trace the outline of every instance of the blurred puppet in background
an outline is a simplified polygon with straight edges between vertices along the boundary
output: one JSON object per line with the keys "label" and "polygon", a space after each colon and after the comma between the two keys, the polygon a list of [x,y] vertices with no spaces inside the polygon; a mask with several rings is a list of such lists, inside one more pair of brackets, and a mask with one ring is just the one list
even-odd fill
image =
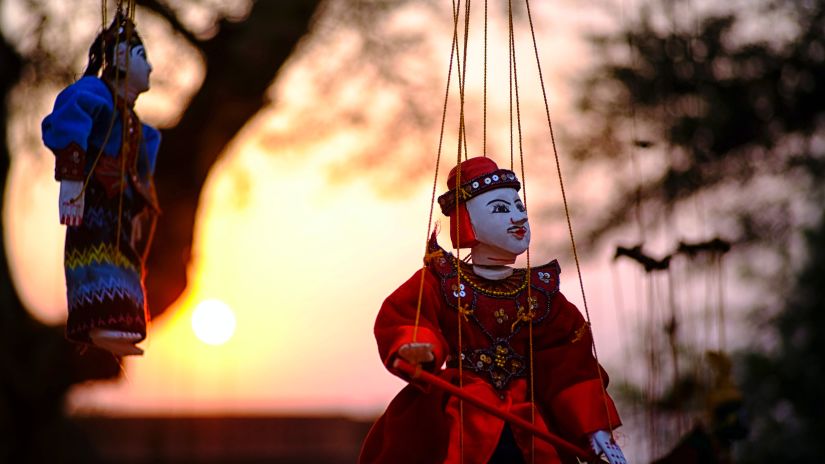
{"label": "blurred puppet in background", "polygon": [[112,24],[99,34],[90,48],[88,65],[82,78],[62,91],[57,98],[52,113],[41,123],[44,144],[53,151],[56,160],[55,179],[60,182],[59,207],[60,223],[67,225],[64,260],[68,305],[67,338],[78,343],[93,344],[118,356],[139,355],[144,351],[135,345],[146,337],[147,319],[145,292],[143,283],[144,267],[159,210],[153,180],[160,135],[156,129],[141,123],[133,108],[138,96],[149,89],[149,77],[152,70],[143,45],[132,20],[119,9]]}
{"label": "blurred puppet in background", "polygon": [[530,423],[544,433],[551,432],[590,452],[589,457],[604,455],[611,464],[625,464],[625,459],[610,432],[621,423],[612,400],[605,391],[607,376],[593,357],[591,332],[580,311],[559,292],[559,266],[556,261],[531,269],[515,269],[509,266],[529,247],[530,231],[526,209],[518,193],[521,184],[513,171],[501,169],[486,156],[466,160],[450,172],[447,183],[450,190],[438,199],[443,213],[450,217],[453,247],[471,249],[471,263],[456,258],[438,245],[433,233],[425,260],[426,265],[385,300],[374,326],[380,355],[389,371],[411,382],[396,397],[370,431],[359,458],[362,463],[576,463],[576,457],[555,446],[532,437],[530,432],[463,402],[457,397],[396,370],[399,358],[459,387],[465,394]]}

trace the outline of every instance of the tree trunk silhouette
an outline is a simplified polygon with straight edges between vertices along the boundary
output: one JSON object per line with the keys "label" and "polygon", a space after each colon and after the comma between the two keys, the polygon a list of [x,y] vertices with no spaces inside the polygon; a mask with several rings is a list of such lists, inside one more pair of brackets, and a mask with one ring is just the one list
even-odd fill
{"label": "tree trunk silhouette", "polygon": [[195,42],[206,62],[206,75],[202,86],[192,99],[181,120],[175,127],[163,131],[155,181],[163,213],[159,220],[155,239],[148,261],[147,287],[149,307],[153,317],[160,315],[181,295],[187,284],[186,271],[190,259],[196,213],[203,184],[211,168],[225,148],[238,132],[266,103],[266,92],[281,67],[293,52],[299,41],[308,31],[312,17],[320,2],[304,0],[277,1],[260,1],[255,3],[247,19],[239,23],[223,21],[217,36],[202,42]]}

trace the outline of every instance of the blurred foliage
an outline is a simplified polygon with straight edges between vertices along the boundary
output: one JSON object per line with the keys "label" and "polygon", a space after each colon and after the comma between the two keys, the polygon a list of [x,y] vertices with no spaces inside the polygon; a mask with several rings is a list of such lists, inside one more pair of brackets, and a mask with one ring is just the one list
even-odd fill
{"label": "blurred foliage", "polygon": [[825,457],[825,443],[820,435],[825,428],[825,396],[822,391],[825,379],[825,315],[822,303],[825,299],[825,217],[819,225],[806,233],[808,254],[805,260],[805,266],[797,276],[796,284],[790,289],[784,308],[772,321],[778,339],[777,347],[769,351],[749,353],[744,356],[746,366],[744,384],[752,416],[751,423],[752,433],[748,445],[742,448],[742,462],[770,462],[799,463],[816,462]]}
{"label": "blurred foliage", "polygon": [[[825,443],[818,436],[825,427],[825,403],[822,392],[825,376],[822,302],[825,298],[825,224],[821,208],[825,197],[825,36],[825,0],[772,0],[713,5],[685,0],[644,2],[635,18],[625,20],[618,31],[592,37],[598,64],[581,83],[579,105],[588,131],[577,136],[576,158],[585,163],[605,162],[624,177],[607,213],[593,221],[589,236],[594,243],[636,221],[641,231],[671,220],[673,212],[702,196],[716,226],[748,253],[769,252],[781,259],[768,276],[751,269],[767,304],[752,311],[751,321],[763,324],[750,351],[739,355],[736,362],[750,418],[751,433],[735,452],[737,462],[815,462],[825,456]],[[803,230],[810,230],[802,241]]]}
{"label": "blurred foliage", "polygon": [[[741,241],[773,240],[798,225],[787,203],[802,200],[808,207],[822,198],[825,161],[825,140],[822,135],[825,109],[820,103],[825,97],[825,37],[822,32],[825,8],[822,1],[745,2],[746,9],[704,13],[690,0],[644,3],[637,20],[629,20],[618,33],[592,38],[600,63],[581,83],[579,106],[587,122],[587,133],[579,137],[575,153],[579,159],[606,161],[624,169],[632,179],[615,198],[608,213],[592,228],[591,238],[599,240],[605,232],[633,219],[634,205],[639,202],[647,218],[645,226],[698,193],[727,188],[734,196],[762,188],[760,181],[771,177],[792,188],[795,199],[787,200],[781,191],[764,203],[741,201],[736,211],[724,211],[738,218],[737,239]],[[774,34],[749,34],[749,29],[771,28]],[[656,168],[627,169],[634,163]]]}

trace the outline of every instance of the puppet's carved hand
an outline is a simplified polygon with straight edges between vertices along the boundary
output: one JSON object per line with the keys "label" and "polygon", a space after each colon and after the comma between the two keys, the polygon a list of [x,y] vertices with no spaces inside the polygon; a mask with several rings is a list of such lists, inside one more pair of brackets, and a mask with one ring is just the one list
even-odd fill
{"label": "puppet's carved hand", "polygon": [[409,363],[418,364],[434,361],[435,357],[433,351],[433,345],[430,343],[417,342],[413,343],[408,343],[401,346],[398,351],[398,355]]}
{"label": "puppet's carved hand", "polygon": [[63,180],[60,182],[59,205],[59,209],[60,223],[71,226],[77,226],[81,225],[84,211],[83,181]]}
{"label": "puppet's carved hand", "polygon": [[628,464],[619,446],[615,442],[609,432],[602,430],[590,435],[590,445],[598,456],[604,454],[610,464]]}

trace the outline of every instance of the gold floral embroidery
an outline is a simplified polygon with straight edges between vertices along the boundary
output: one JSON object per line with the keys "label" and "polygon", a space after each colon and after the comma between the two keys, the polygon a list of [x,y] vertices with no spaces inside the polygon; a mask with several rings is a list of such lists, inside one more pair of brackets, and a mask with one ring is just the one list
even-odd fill
{"label": "gold floral embroidery", "polygon": [[587,322],[583,323],[581,327],[575,331],[574,335],[570,343],[575,343],[579,341],[583,338],[586,333],[588,329],[588,327]]}
{"label": "gold floral embroidery", "polygon": [[443,258],[443,250],[439,249],[432,252],[429,252],[425,254],[424,259],[424,263],[426,264],[430,264],[434,259],[439,258]]}
{"label": "gold floral embroidery", "polygon": [[511,326],[511,332],[514,331],[518,323],[523,321],[529,323],[531,322],[536,315],[536,310],[538,305],[536,298],[532,297],[528,297],[528,302],[529,310],[525,310],[525,307],[518,306],[518,310],[517,312],[516,319]]}
{"label": "gold floral embroidery", "polygon": [[474,311],[473,309],[470,309],[468,304],[459,304],[458,310],[460,314],[464,317],[465,321],[469,321],[468,317],[469,315],[473,315]]}

